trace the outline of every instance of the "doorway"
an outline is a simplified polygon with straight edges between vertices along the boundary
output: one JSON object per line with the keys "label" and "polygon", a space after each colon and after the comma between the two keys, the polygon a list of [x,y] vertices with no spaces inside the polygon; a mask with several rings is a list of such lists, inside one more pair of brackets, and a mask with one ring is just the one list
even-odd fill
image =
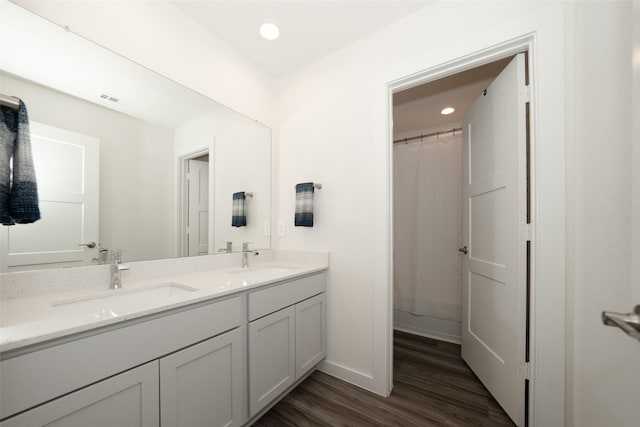
{"label": "doorway", "polygon": [[394,96],[393,192],[394,196],[394,328],[444,340],[462,343],[462,357],[517,425],[526,425],[526,405],[528,389],[528,335],[528,249],[531,238],[523,229],[529,228],[528,175],[528,143],[529,105],[526,54],[520,54],[398,92]]}
{"label": "doorway", "polygon": [[181,219],[179,228],[180,256],[193,256],[209,254],[209,172],[210,158],[208,149],[199,151],[182,157],[180,161],[181,170],[180,179],[181,196],[180,201],[180,215]]}
{"label": "doorway", "polygon": [[[394,178],[394,328],[403,331],[460,344],[462,257],[458,250],[462,245],[462,121],[465,113],[482,92],[510,62],[511,56],[501,60],[396,93],[393,97],[394,143],[393,152]],[[453,113],[444,109],[453,108]]]}

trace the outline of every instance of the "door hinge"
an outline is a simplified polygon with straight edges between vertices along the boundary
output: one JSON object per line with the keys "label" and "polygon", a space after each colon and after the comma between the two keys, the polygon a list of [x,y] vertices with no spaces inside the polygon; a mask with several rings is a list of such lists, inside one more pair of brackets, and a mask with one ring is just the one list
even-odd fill
{"label": "door hinge", "polygon": [[525,362],[520,364],[520,374],[521,378],[526,379],[531,379],[531,369],[530,362]]}
{"label": "door hinge", "polygon": [[523,87],[523,96],[526,104],[527,103],[531,102],[531,86],[529,85],[527,85]]}
{"label": "door hinge", "polygon": [[526,241],[531,241],[532,239],[532,225],[533,224],[529,223],[528,224],[524,224],[521,228],[521,240]]}

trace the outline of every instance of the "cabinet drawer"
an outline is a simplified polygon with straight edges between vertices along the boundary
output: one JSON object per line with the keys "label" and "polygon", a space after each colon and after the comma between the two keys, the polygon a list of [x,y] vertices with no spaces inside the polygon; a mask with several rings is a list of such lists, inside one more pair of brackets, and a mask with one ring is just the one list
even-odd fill
{"label": "cabinet drawer", "polygon": [[4,418],[90,384],[190,345],[239,326],[241,322],[241,297],[229,299],[132,324],[124,322],[121,328],[107,331],[0,361],[0,420]]}
{"label": "cabinet drawer", "polygon": [[325,273],[318,274],[294,280],[251,293],[249,295],[249,321],[251,321],[297,303],[325,291],[326,287],[326,282]]}

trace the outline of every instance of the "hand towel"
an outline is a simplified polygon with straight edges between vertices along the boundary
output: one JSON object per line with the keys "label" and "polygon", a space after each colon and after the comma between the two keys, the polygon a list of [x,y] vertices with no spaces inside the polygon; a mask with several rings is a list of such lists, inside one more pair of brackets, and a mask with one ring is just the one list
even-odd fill
{"label": "hand towel", "polygon": [[[25,224],[32,223],[40,219],[40,214],[37,187],[30,140],[29,125],[27,110],[25,105],[21,100],[17,111],[5,106],[0,106],[0,223],[4,225]],[[12,167],[10,167],[11,158],[13,160]]]}
{"label": "hand towel", "polygon": [[246,226],[247,224],[245,209],[245,203],[246,199],[245,192],[237,192],[233,194],[232,213],[232,227],[239,227]]}
{"label": "hand towel", "polygon": [[301,183],[296,185],[296,194],[295,221],[295,226],[313,227],[313,206],[314,184],[310,182],[308,183]]}

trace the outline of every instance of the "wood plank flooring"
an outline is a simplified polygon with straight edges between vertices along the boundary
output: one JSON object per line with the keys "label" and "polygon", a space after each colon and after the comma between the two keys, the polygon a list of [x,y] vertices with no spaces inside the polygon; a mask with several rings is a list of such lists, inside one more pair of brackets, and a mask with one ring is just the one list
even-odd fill
{"label": "wood plank flooring", "polygon": [[492,426],[514,426],[512,422],[460,357],[460,346],[396,331],[394,335],[394,387],[390,397],[384,398],[323,373],[316,371],[253,425],[259,427],[371,426]]}

